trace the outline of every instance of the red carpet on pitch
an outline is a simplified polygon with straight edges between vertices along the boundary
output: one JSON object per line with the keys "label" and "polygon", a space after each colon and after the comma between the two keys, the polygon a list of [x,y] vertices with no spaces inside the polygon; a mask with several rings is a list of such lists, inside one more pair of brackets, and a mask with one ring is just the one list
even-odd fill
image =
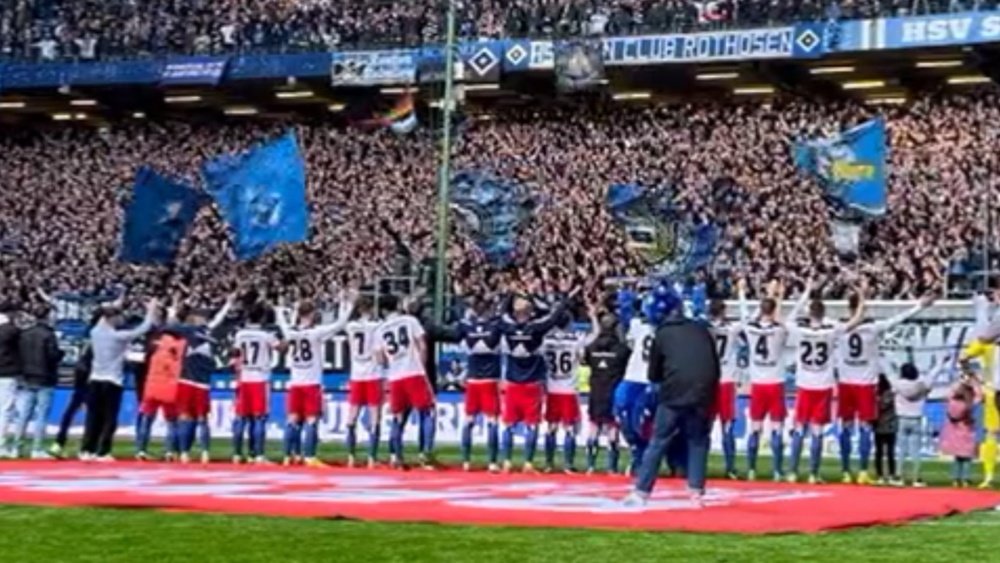
{"label": "red carpet on pitch", "polygon": [[567,475],[497,475],[451,471],[411,471],[287,468],[120,463],[104,465],[69,462],[0,462],[0,503],[59,506],[144,507],[153,509],[313,518],[345,518],[374,521],[428,522],[462,524],[708,532],[759,533],[809,532],[894,523],[996,507],[1000,502],[999,493],[969,490],[880,488],[833,485],[818,486],[720,481],[712,482],[702,508],[692,503],[681,480],[661,480],[648,505],[639,508],[625,507],[620,502],[630,487],[626,478]]}

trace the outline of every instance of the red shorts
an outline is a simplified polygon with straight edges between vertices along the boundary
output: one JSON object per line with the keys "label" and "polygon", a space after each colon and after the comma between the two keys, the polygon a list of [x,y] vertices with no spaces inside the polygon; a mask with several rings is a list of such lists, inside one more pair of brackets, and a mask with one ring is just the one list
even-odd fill
{"label": "red shorts", "polygon": [[500,411],[500,398],[499,381],[490,379],[482,380],[467,380],[465,396],[465,411],[467,416],[475,416],[481,414],[488,417],[495,417],[499,415]]}
{"label": "red shorts", "polygon": [[831,420],[831,412],[833,389],[822,389],[818,390],[810,389],[798,389],[796,397],[795,414],[795,422],[798,424],[828,424]]}
{"label": "red shorts", "polygon": [[536,425],[541,421],[542,409],[543,388],[541,383],[521,383],[507,382],[504,387],[503,400],[503,423],[509,426],[521,422],[530,425]]}
{"label": "red shorts", "polygon": [[838,387],[838,417],[843,420],[853,421],[857,419],[863,422],[875,421],[878,417],[877,410],[877,385],[840,383]]}
{"label": "red shorts", "polygon": [[750,410],[750,421],[760,422],[767,418],[774,422],[784,422],[787,415],[784,386],[782,383],[751,383]]}
{"label": "red shorts", "polygon": [[182,381],[178,384],[176,407],[178,414],[191,419],[204,419],[209,415],[210,409],[210,393],[208,388],[187,384]]}
{"label": "red shorts", "polygon": [[140,406],[140,413],[147,416],[155,416],[159,410],[162,410],[164,418],[168,421],[173,421],[177,419],[177,408],[176,403],[169,403],[153,399],[144,399]]}
{"label": "red shorts", "polygon": [[323,393],[321,385],[316,384],[314,385],[297,385],[289,387],[286,399],[287,414],[296,416],[301,420],[311,418],[317,418],[322,414],[323,408]]}
{"label": "red shorts", "polygon": [[389,382],[389,394],[390,412],[394,415],[402,414],[411,409],[419,411],[430,409],[434,405],[434,400],[429,383],[426,377],[422,375],[416,375]]}
{"label": "red shorts", "polygon": [[381,406],[384,400],[384,393],[382,379],[375,379],[373,380],[367,380],[349,381],[348,400],[349,404],[356,407],[367,406],[377,407]]}
{"label": "red shorts", "polygon": [[552,424],[575,425],[579,423],[581,416],[578,396],[575,394],[563,394],[551,393],[546,395],[545,416],[546,422]]}
{"label": "red shorts", "polygon": [[264,416],[268,414],[269,390],[267,382],[240,382],[237,387],[236,394],[236,415],[242,417],[251,417]]}
{"label": "red shorts", "polygon": [[735,420],[736,385],[735,381],[729,381],[720,383],[714,406],[712,407],[713,420],[716,416],[723,422],[730,422]]}

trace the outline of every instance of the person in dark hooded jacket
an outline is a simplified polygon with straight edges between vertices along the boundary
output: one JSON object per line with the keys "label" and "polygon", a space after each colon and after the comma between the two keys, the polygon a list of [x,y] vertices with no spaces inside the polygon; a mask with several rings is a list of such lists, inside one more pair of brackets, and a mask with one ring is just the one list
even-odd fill
{"label": "person in dark hooded jacket", "polygon": [[618,431],[613,412],[613,400],[615,388],[623,378],[631,351],[619,334],[615,317],[606,313],[600,320],[601,328],[599,336],[586,350],[583,362],[591,368],[588,408],[590,426],[587,444],[587,472],[592,474],[595,470],[599,438],[602,432],[606,435],[608,443],[608,473],[617,473],[619,457]]}
{"label": "person in dark hooded jacket", "polygon": [[32,427],[32,443],[30,455],[32,459],[52,459],[42,446],[54,389],[58,381],[58,372],[63,353],[59,348],[55,330],[45,322],[49,315],[48,306],[39,306],[33,313],[33,323],[21,331],[19,338],[19,353],[22,367],[18,385],[16,404],[17,418],[14,439],[13,452],[15,457],[20,456],[21,444],[30,423]]}

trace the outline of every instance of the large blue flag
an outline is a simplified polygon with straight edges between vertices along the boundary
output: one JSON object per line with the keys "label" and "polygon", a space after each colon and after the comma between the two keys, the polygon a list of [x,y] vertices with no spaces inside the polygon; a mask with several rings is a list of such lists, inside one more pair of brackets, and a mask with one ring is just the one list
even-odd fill
{"label": "large blue flag", "polygon": [[164,177],[147,167],[142,167],[136,174],[132,199],[126,210],[122,244],[121,259],[126,262],[145,264],[169,264],[173,262],[180,244],[193,222],[200,206],[201,197],[189,185]]}
{"label": "large blue flag", "polygon": [[299,151],[294,132],[290,131],[278,139],[258,146],[243,155],[222,155],[205,164],[203,170],[208,190],[218,204],[222,215],[232,230],[237,258],[243,260],[256,258],[281,243],[306,241],[308,235],[309,215],[306,199],[305,164]]}
{"label": "large blue flag", "polygon": [[795,147],[795,162],[798,167],[818,180],[825,191],[828,198],[840,206],[870,217],[884,215],[886,211],[886,154],[885,123],[883,118],[878,117],[834,136],[823,139],[799,141]]}

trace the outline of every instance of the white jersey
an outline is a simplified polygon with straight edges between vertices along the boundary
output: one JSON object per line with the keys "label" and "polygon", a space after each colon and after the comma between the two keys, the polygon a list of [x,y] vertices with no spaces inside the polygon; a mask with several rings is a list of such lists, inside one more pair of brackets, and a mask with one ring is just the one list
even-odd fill
{"label": "white jersey", "polygon": [[648,364],[649,356],[655,334],[654,327],[648,323],[639,319],[633,319],[626,338],[631,351],[623,380],[637,383],[648,384]]}
{"label": "white jersey", "polygon": [[547,335],[543,341],[542,350],[547,365],[546,374],[546,392],[553,394],[577,394],[579,379],[579,367],[585,350],[593,341],[593,337],[589,335],[580,335],[570,332],[558,330]]}
{"label": "white jersey", "polygon": [[825,320],[817,326],[809,325],[797,326],[789,322],[788,329],[796,349],[796,387],[801,389],[822,390],[831,389],[836,385],[835,372],[835,356],[836,344],[845,331],[845,325],[841,323],[830,322]]}
{"label": "white jersey", "polygon": [[862,324],[850,331],[843,333],[837,343],[837,354],[838,360],[837,369],[840,382],[857,385],[877,385],[879,374],[881,370],[880,362],[881,358],[880,345],[882,334],[920,311],[922,307],[918,306],[895,316],[881,321]]}
{"label": "white jersey", "polygon": [[384,353],[388,361],[386,369],[386,375],[389,381],[395,381],[415,376],[426,377],[424,362],[417,345],[417,341],[424,336],[425,332],[416,318],[410,315],[393,314],[379,325],[375,332],[375,351],[380,351]]}
{"label": "white jersey", "polygon": [[240,382],[268,382],[271,376],[275,350],[280,340],[276,335],[257,326],[249,326],[238,331],[234,338],[234,346],[241,352],[241,367]]}
{"label": "white jersey", "polygon": [[721,382],[732,382],[736,381],[737,365],[737,354],[743,329],[743,324],[723,321],[711,321],[710,330],[715,340],[721,371]]}
{"label": "white jersey", "polygon": [[350,381],[367,381],[378,380],[382,378],[382,373],[373,356],[376,335],[374,334],[380,325],[377,321],[370,319],[359,319],[348,323],[346,328],[350,353],[351,368]]}
{"label": "white jersey", "polygon": [[746,323],[744,331],[749,349],[748,370],[751,384],[778,384],[784,382],[785,366],[785,351],[788,335],[785,327],[780,324],[763,320],[757,320]]}

